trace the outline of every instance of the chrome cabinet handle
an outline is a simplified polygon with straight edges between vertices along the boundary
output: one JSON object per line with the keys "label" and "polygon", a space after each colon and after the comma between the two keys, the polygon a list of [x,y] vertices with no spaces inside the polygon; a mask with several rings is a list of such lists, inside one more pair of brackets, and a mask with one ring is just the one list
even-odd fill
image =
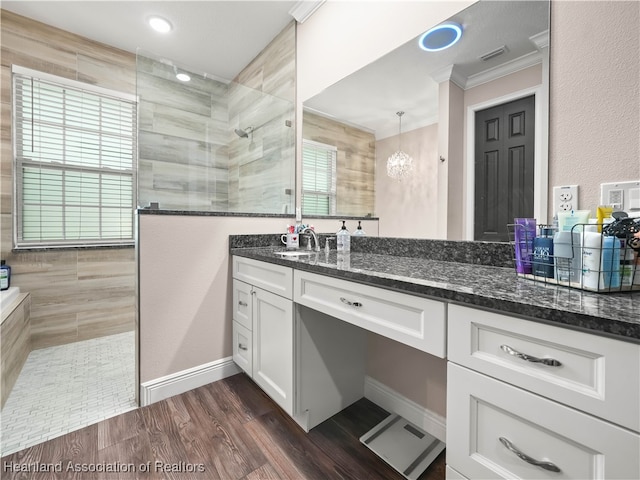
{"label": "chrome cabinet handle", "polygon": [[237,303],[241,306],[246,307],[248,306],[248,303],[241,301],[240,301]]}
{"label": "chrome cabinet handle", "polygon": [[561,472],[560,468],[553,463],[552,462],[538,461],[522,452],[518,449],[507,439],[503,437],[499,437],[500,442],[509,450],[515,454],[521,459],[530,464],[552,472]]}
{"label": "chrome cabinet handle", "polygon": [[509,345],[503,344],[500,348],[505,352],[511,355],[526,361],[534,363],[540,363],[549,366],[553,366],[555,367],[563,365],[561,362],[552,358],[540,358],[521,353],[513,349]]}
{"label": "chrome cabinet handle", "polygon": [[350,306],[357,307],[362,307],[363,305],[362,303],[358,302],[352,302],[348,300],[341,296],[340,301],[343,303]]}
{"label": "chrome cabinet handle", "polygon": [[239,342],[238,347],[241,350],[247,351],[248,349],[249,348],[245,345],[240,343]]}

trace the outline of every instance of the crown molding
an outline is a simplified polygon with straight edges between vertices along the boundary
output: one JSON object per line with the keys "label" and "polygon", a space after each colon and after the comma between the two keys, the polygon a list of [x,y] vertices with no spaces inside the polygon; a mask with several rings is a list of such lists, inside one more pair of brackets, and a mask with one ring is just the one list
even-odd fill
{"label": "crown molding", "polygon": [[535,45],[538,50],[541,50],[549,47],[549,29],[542,32],[529,38],[531,42]]}
{"label": "crown molding", "polygon": [[431,78],[437,83],[439,84],[445,81],[451,81],[463,89],[465,88],[466,78],[455,70],[455,65],[449,65],[431,74]]}
{"label": "crown molding", "polygon": [[542,54],[539,52],[532,52],[511,61],[471,76],[467,78],[464,87],[465,90],[497,79],[535,65],[542,63]]}
{"label": "crown molding", "polygon": [[289,10],[289,14],[294,17],[297,22],[302,23],[308,19],[326,0],[300,0]]}

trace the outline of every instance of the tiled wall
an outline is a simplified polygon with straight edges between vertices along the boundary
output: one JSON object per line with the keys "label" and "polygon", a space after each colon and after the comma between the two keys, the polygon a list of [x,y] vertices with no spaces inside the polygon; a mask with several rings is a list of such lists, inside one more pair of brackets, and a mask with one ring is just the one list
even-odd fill
{"label": "tiled wall", "polygon": [[0,249],[2,258],[12,267],[12,284],[31,294],[31,348],[37,348],[76,341],[134,329],[135,322],[135,261],[133,248],[72,250],[26,251],[12,254],[12,204],[11,89],[11,65],[13,64],[129,93],[135,93],[135,55],[95,42],[29,19],[1,10],[1,131]]}
{"label": "tiled wall", "polygon": [[173,66],[147,55],[137,54],[137,92],[139,99],[139,140],[138,203],[141,208],[157,201],[160,209],[206,211],[228,211],[228,164],[229,158],[227,145],[229,137],[228,116],[228,84],[189,71],[191,79],[188,83],[177,81]]}
{"label": "tiled wall", "polygon": [[[295,111],[294,107],[295,93],[295,22],[291,22],[234,80],[229,87],[229,121],[230,125],[229,152],[229,211],[245,213],[293,213],[295,201]],[[250,126],[257,128],[248,138],[238,138],[232,130],[236,128],[244,129]]]}
{"label": "tiled wall", "polygon": [[369,214],[375,215],[375,135],[309,112],[303,112],[303,138],[327,144],[336,146],[338,150],[337,157],[337,215],[362,216]]}
{"label": "tiled wall", "polygon": [[29,294],[20,293],[8,312],[3,311],[0,326],[0,352],[1,356],[0,365],[0,407],[4,405],[14,385],[31,350],[30,337],[30,310],[31,300]]}

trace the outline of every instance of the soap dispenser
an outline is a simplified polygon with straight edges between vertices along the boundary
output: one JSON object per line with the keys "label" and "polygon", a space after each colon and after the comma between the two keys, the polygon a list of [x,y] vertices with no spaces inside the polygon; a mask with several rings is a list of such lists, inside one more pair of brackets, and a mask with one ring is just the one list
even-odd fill
{"label": "soap dispenser", "polygon": [[361,225],[361,221],[358,221],[358,226],[356,230],[353,235],[356,236],[365,236],[366,234]]}
{"label": "soap dispenser", "polygon": [[338,253],[350,253],[350,234],[346,227],[346,221],[342,221],[342,225],[341,229],[337,232],[336,237],[336,248]]}
{"label": "soap dispenser", "polygon": [[5,263],[5,260],[0,260],[0,290],[8,290],[10,286],[11,274],[11,267]]}

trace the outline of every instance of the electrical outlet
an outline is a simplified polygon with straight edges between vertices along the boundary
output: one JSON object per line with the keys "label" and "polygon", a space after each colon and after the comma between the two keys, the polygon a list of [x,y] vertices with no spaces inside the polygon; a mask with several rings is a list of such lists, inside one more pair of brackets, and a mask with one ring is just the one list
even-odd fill
{"label": "electrical outlet", "polygon": [[559,186],[553,187],[553,212],[563,211],[578,210],[578,185],[570,185],[568,186]]}

